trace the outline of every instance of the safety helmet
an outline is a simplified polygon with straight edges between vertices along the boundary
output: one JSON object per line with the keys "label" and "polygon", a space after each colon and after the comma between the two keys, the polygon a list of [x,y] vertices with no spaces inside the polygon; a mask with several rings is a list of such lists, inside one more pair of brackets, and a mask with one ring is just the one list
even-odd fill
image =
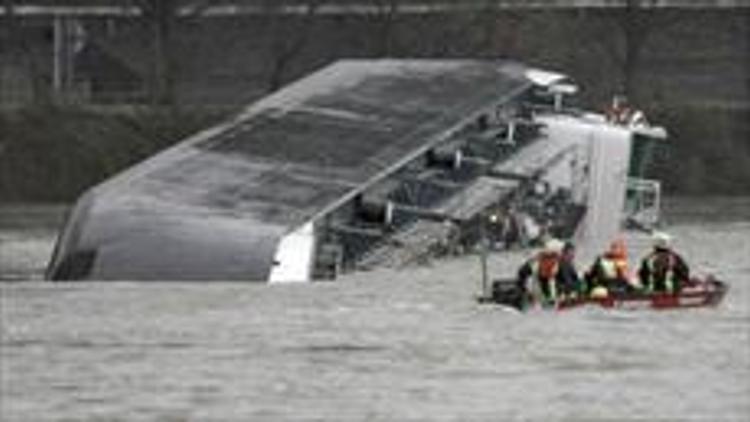
{"label": "safety helmet", "polygon": [[658,248],[665,249],[669,247],[671,242],[671,236],[664,232],[653,232],[652,239],[654,248]]}
{"label": "safety helmet", "polygon": [[590,293],[590,297],[596,299],[601,299],[606,298],[609,294],[609,293],[607,288],[603,286],[597,286],[592,289]]}
{"label": "safety helmet", "polygon": [[545,253],[549,253],[560,254],[562,251],[564,246],[563,242],[555,238],[551,238],[545,242],[543,250]]}
{"label": "safety helmet", "polygon": [[627,249],[624,240],[620,238],[618,238],[611,243],[609,247],[608,253],[613,256],[620,257],[627,257]]}

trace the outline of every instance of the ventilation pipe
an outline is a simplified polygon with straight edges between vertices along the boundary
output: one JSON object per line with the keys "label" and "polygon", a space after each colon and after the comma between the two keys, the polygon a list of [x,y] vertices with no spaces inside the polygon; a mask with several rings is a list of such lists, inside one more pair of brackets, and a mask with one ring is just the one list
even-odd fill
{"label": "ventilation pipe", "polygon": [[382,224],[388,226],[393,223],[394,205],[392,201],[366,198],[360,195],[355,200],[355,212],[357,217],[368,223],[373,223]]}
{"label": "ventilation pipe", "polygon": [[464,159],[463,153],[461,149],[432,149],[426,153],[427,165],[428,167],[432,167],[453,170],[457,170],[462,167]]}

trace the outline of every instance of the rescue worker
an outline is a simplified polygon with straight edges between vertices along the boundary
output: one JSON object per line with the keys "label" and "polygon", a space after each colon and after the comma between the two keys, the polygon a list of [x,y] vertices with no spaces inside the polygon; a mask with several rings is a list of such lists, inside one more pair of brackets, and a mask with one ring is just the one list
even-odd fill
{"label": "rescue worker", "polygon": [[624,95],[615,95],[610,106],[605,112],[605,116],[607,121],[612,123],[621,125],[625,124],[630,120],[632,112],[627,99]]}
{"label": "rescue worker", "polygon": [[647,292],[654,291],[659,292],[678,293],[683,285],[688,282],[690,278],[689,269],[683,258],[672,250],[670,246],[671,238],[668,234],[661,232],[657,232],[653,234],[653,251],[642,259],[639,271],[639,277],[644,288]]}
{"label": "rescue worker", "polygon": [[633,290],[628,279],[627,256],[627,250],[624,241],[620,238],[611,243],[607,251],[596,259],[585,276],[589,294],[595,290],[601,295],[604,288],[609,293],[619,292],[621,293]]}
{"label": "rescue worker", "polygon": [[439,244],[440,249],[439,253],[452,256],[463,254],[461,229],[460,225],[454,221],[447,219],[443,221],[443,236],[441,236]]}
{"label": "rescue worker", "polygon": [[583,284],[578,274],[575,263],[575,245],[570,242],[565,242],[561,254],[557,279],[560,285],[560,292],[567,297],[575,298],[584,293],[583,290]]}
{"label": "rescue worker", "polygon": [[557,297],[558,282],[560,275],[560,259],[564,244],[556,239],[550,239],[545,242],[543,250],[534,257],[523,264],[518,272],[517,284],[519,288],[533,298],[535,295],[537,285],[541,293],[541,300],[546,304],[556,303]]}

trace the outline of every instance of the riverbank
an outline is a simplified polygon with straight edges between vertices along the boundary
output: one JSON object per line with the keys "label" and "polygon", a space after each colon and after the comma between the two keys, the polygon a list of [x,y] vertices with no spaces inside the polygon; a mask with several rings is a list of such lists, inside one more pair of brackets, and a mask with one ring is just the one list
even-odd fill
{"label": "riverbank", "polygon": [[663,198],[662,211],[664,223],[668,226],[672,224],[698,223],[709,224],[721,222],[750,222],[750,196],[676,196]]}
{"label": "riverbank", "polygon": [[72,202],[85,190],[132,165],[210,125],[226,113],[213,108],[199,109],[165,109],[143,108],[116,109],[66,108],[48,106],[27,108],[0,112],[0,203],[27,203]]}

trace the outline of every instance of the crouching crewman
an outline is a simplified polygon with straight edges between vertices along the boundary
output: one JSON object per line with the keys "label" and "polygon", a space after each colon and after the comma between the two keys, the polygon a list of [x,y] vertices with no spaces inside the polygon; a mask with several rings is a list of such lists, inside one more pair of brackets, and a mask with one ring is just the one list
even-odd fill
{"label": "crouching crewman", "polygon": [[[564,245],[560,240],[554,239],[550,239],[545,242],[543,250],[535,256],[524,263],[519,269],[517,281],[518,287],[533,299],[541,300],[542,303],[547,305],[554,304],[558,298],[559,281],[561,276],[560,267],[560,262]],[[541,292],[541,298],[538,298],[539,292]]]}

